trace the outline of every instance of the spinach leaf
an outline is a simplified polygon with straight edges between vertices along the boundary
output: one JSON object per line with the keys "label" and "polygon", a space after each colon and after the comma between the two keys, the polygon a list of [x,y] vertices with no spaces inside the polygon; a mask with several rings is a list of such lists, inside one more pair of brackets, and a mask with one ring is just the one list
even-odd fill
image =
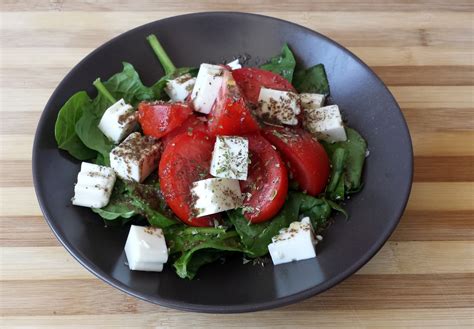
{"label": "spinach leaf", "polygon": [[77,122],[75,126],[75,130],[77,134],[81,140],[87,147],[96,151],[101,155],[100,160],[103,164],[108,166],[110,163],[109,154],[112,149],[114,145],[102,132],[98,127],[103,112],[99,113],[97,108],[92,106],[84,109],[82,116]]}
{"label": "spinach leaf", "polygon": [[345,195],[344,184],[344,167],[347,153],[345,149],[341,147],[334,150],[331,156],[331,166],[332,164],[330,179],[329,183],[326,189],[326,193],[331,200],[340,200],[344,199]]}
{"label": "spinach leaf", "polygon": [[172,212],[168,207],[162,195],[158,184],[140,184],[128,181],[127,188],[129,195],[129,201],[131,205],[135,207],[136,211],[146,217],[150,225],[156,227],[165,228],[179,223]]}
{"label": "spinach leaf", "polygon": [[101,155],[97,161],[105,165],[109,165],[109,154],[114,145],[102,132],[98,127],[100,121],[104,113],[114,100],[123,98],[128,103],[134,105],[143,100],[150,100],[154,98],[154,90],[143,85],[137,73],[131,64],[123,63],[123,71],[114,75],[108,80],[102,83],[99,79],[94,82],[100,92],[89,107],[85,108],[81,117],[76,123],[75,130],[81,141],[89,148],[96,151]]}
{"label": "spinach leaf", "polygon": [[[112,192],[110,200],[107,206],[100,208],[92,208],[92,212],[93,211],[98,214],[104,219],[108,221],[116,220],[117,218],[130,219],[137,214],[137,208],[130,203],[130,196],[125,183],[121,179],[117,179]],[[126,221],[121,222],[124,224]]]}
{"label": "spinach leaf", "polygon": [[[137,72],[131,64],[124,62],[122,72],[116,74],[103,83],[110,94],[118,100],[122,98],[124,99],[126,103],[134,106],[141,101],[150,100],[154,99],[154,93],[152,89],[143,85]],[[111,104],[109,103],[105,108],[101,102],[96,104],[102,106],[103,113]]]}
{"label": "spinach leaf", "polygon": [[323,64],[318,64],[307,69],[303,69],[295,71],[293,79],[293,84],[296,90],[300,93],[317,93],[322,94],[329,95],[330,93],[329,83],[327,77]]}
{"label": "spinach leaf", "polygon": [[267,63],[260,66],[260,68],[280,75],[291,83],[293,78],[294,68],[295,70],[296,62],[294,56],[286,43],[282,49],[280,54],[270,59]]}
{"label": "spinach leaf", "polygon": [[177,273],[180,277],[192,279],[200,266],[212,262],[219,257],[214,253],[225,251],[232,251],[236,252],[243,251],[239,236],[236,231],[227,231],[223,228],[195,227],[188,227],[184,225],[176,225],[168,228],[164,230],[165,235],[171,254],[177,257],[173,264]]}
{"label": "spinach leaf", "polygon": [[361,179],[367,148],[367,143],[359,133],[355,130],[350,128],[346,128],[347,140],[343,142],[329,143],[322,141],[321,143],[332,160],[336,151],[336,150],[341,148],[344,149],[346,154],[344,164],[344,188],[346,193],[353,193],[359,191],[362,185]]}
{"label": "spinach leaf", "polygon": [[87,160],[95,157],[96,153],[95,151],[90,149],[84,144],[76,133],[75,126],[81,117],[85,109],[91,107],[91,100],[85,91],[81,91],[73,95],[63,106],[60,110],[55,125],[55,138],[59,148],[67,151],[74,157],[79,160]]}
{"label": "spinach leaf", "polygon": [[229,218],[240,236],[246,252],[250,257],[259,257],[268,253],[268,244],[270,244],[273,236],[277,235],[282,228],[288,227],[291,222],[296,221],[305,216],[310,217],[313,226],[315,230],[324,226],[331,213],[331,208],[325,199],[320,199],[298,192],[290,191],[285,204],[282,209],[272,220],[257,224],[250,224],[243,215],[241,210],[228,211]]}
{"label": "spinach leaf", "polygon": [[205,249],[194,253],[187,263],[183,266],[183,262],[175,263],[175,269],[181,274],[180,277],[184,278],[193,279],[196,275],[199,269],[203,266],[214,262],[223,257],[227,253],[216,249]]}

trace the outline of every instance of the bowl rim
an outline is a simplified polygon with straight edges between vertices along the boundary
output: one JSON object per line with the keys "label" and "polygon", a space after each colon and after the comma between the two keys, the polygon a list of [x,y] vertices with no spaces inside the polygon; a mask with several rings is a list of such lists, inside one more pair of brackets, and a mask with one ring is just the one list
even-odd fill
{"label": "bowl rim", "polygon": [[[98,278],[125,293],[145,301],[162,306],[180,310],[207,313],[238,313],[259,311],[287,305],[303,300],[323,292],[345,280],[366,264],[382,247],[392,234],[400,221],[409,199],[413,181],[413,163],[414,159],[412,142],[407,123],[399,106],[393,95],[384,83],[369,66],[349,50],[337,42],[320,33],[298,24],[278,18],[259,14],[228,11],[210,11],[172,16],[144,24],[119,34],[95,49],[86,56],[70,70],[56,87],[48,100],[40,117],[35,134],[32,152],[32,170],[35,193],[42,212],[46,221],[56,237],[64,247],[81,265]],[[160,22],[185,18],[191,16],[196,17],[216,16],[251,17],[274,21],[284,24],[291,25],[321,39],[333,44],[341,51],[349,55],[367,70],[372,77],[376,79],[387,92],[398,110],[397,114],[400,118],[402,123],[401,128],[407,136],[409,141],[406,146],[410,154],[409,169],[410,174],[409,181],[403,192],[405,197],[393,218],[387,225],[384,231],[365,254],[350,267],[318,285],[297,293],[263,302],[232,305],[215,305],[181,302],[175,301],[152,294],[137,293],[127,285],[112,277],[103,271],[95,264],[89,261],[74,248],[68,241],[67,237],[60,232],[47,208],[46,203],[40,191],[38,160],[40,153],[38,146],[41,137],[38,133],[46,123],[47,116],[46,109],[50,107],[53,100],[57,95],[62,84],[78,71],[81,64],[112,43],[125,36]]]}

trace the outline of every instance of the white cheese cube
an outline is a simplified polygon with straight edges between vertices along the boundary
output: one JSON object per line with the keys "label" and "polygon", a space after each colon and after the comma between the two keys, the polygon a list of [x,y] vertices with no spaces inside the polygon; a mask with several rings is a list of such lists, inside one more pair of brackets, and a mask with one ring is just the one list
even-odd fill
{"label": "white cheese cube", "polygon": [[150,227],[146,227],[131,225],[125,247],[125,252],[130,270],[151,271],[161,272],[163,268],[163,264],[167,262],[168,258],[168,251],[164,235],[160,228]]}
{"label": "white cheese cube", "polygon": [[134,110],[132,106],[128,104],[126,104],[124,100],[120,98],[120,100],[108,108],[104,113],[99,123],[99,128],[104,134],[108,138],[116,144],[117,144],[121,141],[135,129],[137,124],[137,118]]}
{"label": "white cheese cube", "polygon": [[81,166],[81,170],[78,175],[77,183],[74,188],[75,195],[72,199],[73,206],[74,205],[95,208],[101,208],[105,206],[109,203],[110,198],[116,179],[116,175],[112,168],[97,165],[83,162]]}
{"label": "white cheese cube", "polygon": [[302,93],[300,94],[299,95],[300,99],[301,107],[303,110],[319,108],[323,106],[325,99],[325,95],[321,94],[309,93]]}
{"label": "white cheese cube", "polygon": [[155,138],[148,136],[143,136],[138,132],[136,132],[131,134],[119,145],[112,150],[110,154],[110,162],[111,166],[115,171],[119,177],[128,180],[132,180],[138,182],[142,182],[151,172],[157,168],[160,155],[160,143]]}
{"label": "white cheese cube", "polygon": [[228,66],[233,70],[239,69],[242,68],[241,63],[240,65],[239,59],[236,59],[226,64]]}
{"label": "white cheese cube", "polygon": [[308,217],[304,217],[300,222],[292,222],[288,228],[280,230],[280,234],[272,238],[272,243],[267,246],[274,264],[277,265],[294,261],[303,260],[316,257],[315,246],[317,243],[312,226]]}
{"label": "white cheese cube", "polygon": [[203,63],[200,67],[191,96],[191,102],[195,111],[206,114],[210,113],[212,107],[217,98],[219,90],[223,81],[223,73],[224,69],[222,66],[207,64]]}
{"label": "white cheese cube", "polygon": [[305,109],[304,114],[304,120],[303,124],[304,128],[316,137],[316,138],[331,142],[345,141],[347,138],[346,134],[339,109],[337,105],[324,106],[326,107],[310,109]]}
{"label": "white cheese cube", "polygon": [[238,180],[223,178],[208,178],[210,179],[201,180],[193,183],[191,190],[193,202],[192,206],[195,217],[200,217],[221,212],[228,210],[237,208],[241,206],[243,201],[243,198]]}
{"label": "white cheese cube", "polygon": [[196,79],[191,76],[191,74],[187,73],[176,78],[168,81],[164,90],[173,102],[181,102],[186,99],[193,89]]}
{"label": "white cheese cube", "polygon": [[210,174],[216,177],[243,180],[247,180],[249,155],[248,146],[248,139],[244,137],[232,136],[217,136],[215,143],[211,161]]}
{"label": "white cheese cube", "polygon": [[257,114],[260,118],[269,123],[292,125],[297,125],[298,123],[297,115],[301,113],[297,94],[293,92],[270,89],[263,87],[260,90],[258,101],[260,102],[257,110]]}

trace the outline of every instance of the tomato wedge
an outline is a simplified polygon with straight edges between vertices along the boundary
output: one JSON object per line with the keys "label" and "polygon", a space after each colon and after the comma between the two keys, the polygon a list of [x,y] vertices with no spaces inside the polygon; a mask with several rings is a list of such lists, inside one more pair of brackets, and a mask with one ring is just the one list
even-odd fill
{"label": "tomato wedge", "polygon": [[165,147],[172,140],[177,136],[183,133],[188,133],[190,134],[194,132],[200,132],[207,133],[208,130],[206,122],[208,120],[202,116],[198,116],[194,114],[190,114],[192,115],[187,119],[179,126],[174,129],[164,136],[163,135],[162,142]]}
{"label": "tomato wedge", "polygon": [[297,182],[302,190],[313,196],[322,192],[327,184],[330,171],[330,164],[328,156],[319,142],[312,138],[312,135],[300,128],[288,128],[269,126],[263,129],[263,134],[279,151],[287,163],[290,171],[293,177]]}
{"label": "tomato wedge", "polygon": [[214,145],[209,136],[201,132],[193,132],[192,134],[184,133],[175,137],[171,143],[167,145],[163,152],[159,165],[158,171],[162,193],[167,203],[174,213],[185,223],[192,226],[213,226],[216,216],[206,216],[194,219],[190,205],[192,203],[190,190],[193,182],[204,179],[209,177],[210,162]]}
{"label": "tomato wedge", "polygon": [[223,76],[223,82],[217,99],[210,114],[210,118],[208,124],[210,134],[215,135],[240,135],[255,132],[259,130],[259,126],[257,122],[253,117],[244,100],[241,96],[240,91],[230,71],[225,70]]}
{"label": "tomato wedge", "polygon": [[232,75],[240,88],[246,100],[253,105],[258,105],[258,98],[261,87],[280,90],[291,91],[295,91],[294,87],[285,79],[279,75],[272,72],[256,68],[240,68],[242,69],[233,70]]}
{"label": "tomato wedge", "polygon": [[150,103],[146,102],[141,102],[138,107],[138,120],[145,135],[152,136],[156,138],[160,138],[182,124],[193,113],[191,108],[187,105],[183,103],[176,103],[154,102]]}
{"label": "tomato wedge", "polygon": [[244,211],[244,215],[251,223],[259,223],[270,219],[277,214],[285,202],[288,190],[288,179],[287,170],[283,161],[278,153],[266,139],[257,134],[247,135],[249,142],[249,153],[251,162],[249,165],[249,174],[247,180],[240,182],[242,192],[245,196],[243,207]]}

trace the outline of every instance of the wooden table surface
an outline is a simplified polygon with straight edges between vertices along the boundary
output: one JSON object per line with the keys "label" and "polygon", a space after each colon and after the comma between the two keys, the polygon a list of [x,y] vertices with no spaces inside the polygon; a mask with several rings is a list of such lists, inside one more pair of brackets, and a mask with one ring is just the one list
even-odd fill
{"label": "wooden table surface", "polygon": [[[473,327],[474,323],[473,164],[474,154],[473,71],[473,2],[468,0],[372,1],[368,0],[331,2],[250,0],[232,1],[141,1],[113,0],[95,1],[49,0],[1,0],[0,89],[0,284],[1,326],[102,327],[106,326],[167,327],[334,327],[348,328],[387,327]],[[54,88],[71,68],[88,53],[114,36],[147,22],[183,13],[216,10],[250,11],[286,19],[319,31],[347,47],[371,66],[389,87],[401,106],[412,133],[415,153],[415,171],[412,195],[403,219],[388,243],[362,270],[333,289],[297,304],[269,311],[236,315],[208,315],[177,311],[149,304],[129,296],[102,282],[79,265],[56,240],[43,218],[34,194],[31,173],[32,140],[41,111]]]}

